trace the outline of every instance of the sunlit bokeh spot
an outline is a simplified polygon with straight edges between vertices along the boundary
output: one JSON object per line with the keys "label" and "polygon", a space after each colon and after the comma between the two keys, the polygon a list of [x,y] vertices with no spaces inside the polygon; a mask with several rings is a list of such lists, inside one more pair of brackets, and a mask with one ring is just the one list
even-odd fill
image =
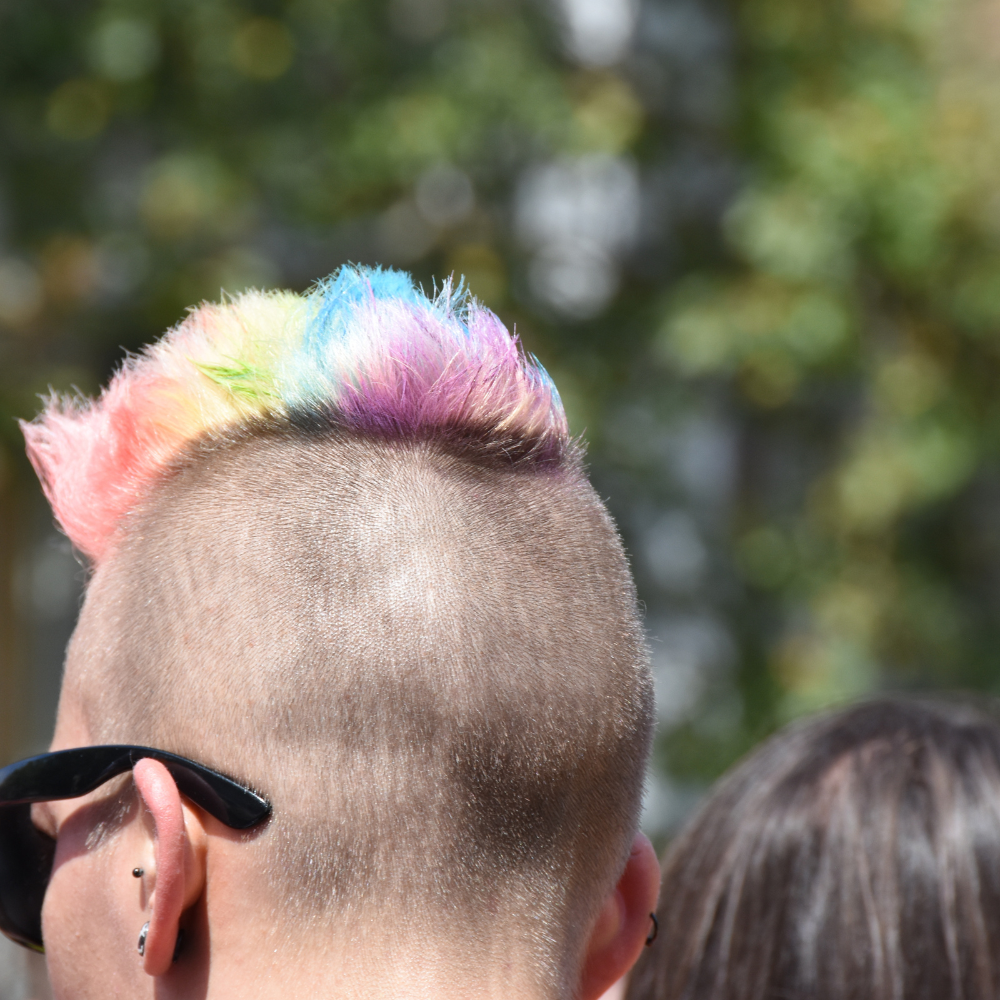
{"label": "sunlit bokeh spot", "polygon": [[233,64],[239,72],[253,79],[268,81],[282,76],[291,66],[295,51],[295,42],[289,29],[281,22],[270,18],[259,17],[248,20],[234,35],[231,49]]}

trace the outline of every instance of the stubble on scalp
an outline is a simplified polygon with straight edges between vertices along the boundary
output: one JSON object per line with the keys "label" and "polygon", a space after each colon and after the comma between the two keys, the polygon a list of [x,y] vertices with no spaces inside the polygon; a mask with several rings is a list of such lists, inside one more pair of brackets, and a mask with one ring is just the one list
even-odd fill
{"label": "stubble on scalp", "polygon": [[487,925],[516,913],[536,962],[554,978],[575,959],[573,939],[589,921],[629,852],[650,738],[650,682],[633,587],[618,535],[577,462],[559,468],[474,461],[459,448],[278,428],[192,447],[121,526],[111,554],[96,570],[69,656],[67,681],[83,698],[94,740],[149,743],[202,760],[256,786],[274,800],[274,820],[247,854],[274,896],[276,914],[311,920],[393,906],[404,923],[427,909],[454,916],[472,938],[489,939]]}

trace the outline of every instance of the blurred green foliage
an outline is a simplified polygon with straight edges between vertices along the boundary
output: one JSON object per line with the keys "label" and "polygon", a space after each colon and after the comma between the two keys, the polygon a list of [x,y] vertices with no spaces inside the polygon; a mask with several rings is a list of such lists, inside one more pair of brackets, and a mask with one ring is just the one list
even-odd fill
{"label": "blurred green foliage", "polygon": [[[662,732],[659,760],[677,788],[713,777],[754,740],[791,715],[880,688],[971,687],[1000,691],[1000,97],[1000,8],[994,0],[660,0],[618,6],[634,18],[630,43],[605,58],[571,45],[572,0],[297,0],[253,3],[222,0],[9,1],[0,7],[0,405],[6,417],[30,415],[44,387],[96,389],[125,349],[138,349],[197,301],[258,284],[303,288],[347,259],[407,266],[428,286],[457,271],[553,371],[633,555],[654,641]],[[13,421],[2,421],[10,481],[28,479]]]}
{"label": "blurred green foliage", "polygon": [[[733,528],[733,551],[752,611],[744,632],[744,649],[771,683],[770,703],[779,718],[882,688],[1000,687],[998,498],[1000,243],[997,79],[1000,56],[1000,9],[995,4],[913,0],[857,0],[804,5],[784,0],[745,0],[733,10],[743,47],[741,133],[749,175],[723,220],[728,260],[688,276],[670,290],[656,346],[663,360],[688,379],[720,378],[740,389],[749,446]],[[775,447],[800,464],[798,488],[783,491],[765,465]]]}

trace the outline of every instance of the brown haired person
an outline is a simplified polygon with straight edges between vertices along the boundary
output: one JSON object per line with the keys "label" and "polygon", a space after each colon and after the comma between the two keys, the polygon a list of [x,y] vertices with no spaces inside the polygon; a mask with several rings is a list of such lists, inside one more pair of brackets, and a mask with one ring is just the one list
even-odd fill
{"label": "brown haired person", "polygon": [[651,732],[651,685],[633,587],[617,532],[585,475],[554,387],[490,313],[445,294],[429,301],[396,271],[345,269],[306,295],[249,293],[220,306],[204,306],[121,371],[96,404],[54,399],[27,432],[29,451],[62,527],[94,567],[67,660],[52,754],[0,771],[0,924],[10,936],[45,951],[56,998],[447,997],[596,998],[633,963],[647,935],[660,877],[654,853],[636,828]]}
{"label": "brown haired person", "polygon": [[723,778],[665,855],[657,939],[632,972],[628,1000],[993,1000],[1000,995],[1000,725],[988,716],[956,704],[884,699],[811,718],[775,736]]}

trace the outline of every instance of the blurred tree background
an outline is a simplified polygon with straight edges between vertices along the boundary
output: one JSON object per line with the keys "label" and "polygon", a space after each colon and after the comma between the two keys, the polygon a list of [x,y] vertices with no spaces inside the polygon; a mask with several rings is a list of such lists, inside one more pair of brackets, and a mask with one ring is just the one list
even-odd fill
{"label": "blurred tree background", "polygon": [[881,689],[1000,688],[1000,2],[982,0],[0,0],[0,563],[0,749],[6,758],[45,742],[83,575],[40,501],[13,418],[31,416],[48,387],[94,393],[123,356],[179,320],[190,304],[255,285],[303,288],[348,260],[409,268],[428,289],[454,272],[510,325],[553,373],[631,551],[653,643],[660,735],[646,818],[651,833],[668,835],[706,784],[754,742],[792,715]]}

